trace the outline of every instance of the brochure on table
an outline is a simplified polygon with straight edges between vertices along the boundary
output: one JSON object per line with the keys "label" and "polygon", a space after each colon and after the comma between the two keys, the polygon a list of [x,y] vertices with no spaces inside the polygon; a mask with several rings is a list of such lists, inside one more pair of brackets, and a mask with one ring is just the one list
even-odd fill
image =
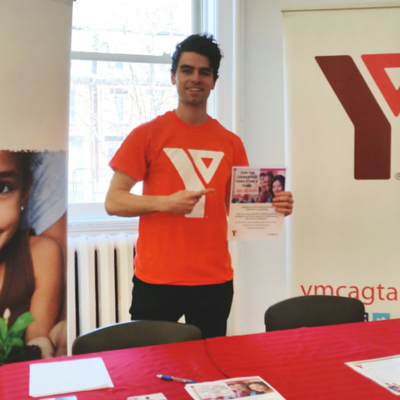
{"label": "brochure on table", "polygon": [[283,231],[284,219],[284,215],[276,212],[272,205],[272,201],[278,191],[285,191],[285,168],[264,168],[242,167],[234,167],[232,171],[232,181],[230,207],[228,226],[228,240],[251,240],[281,238]]}
{"label": "brochure on table", "polygon": [[368,360],[351,362],[346,363],[349,367],[368,378],[374,381],[388,390],[392,393],[399,396],[400,394],[400,354],[395,356]]}
{"label": "brochure on table", "polygon": [[251,377],[234,378],[224,380],[186,385],[185,388],[194,400],[227,400],[239,398],[248,399],[254,399],[255,395],[258,400],[285,400],[273,387],[258,376],[253,376]]}

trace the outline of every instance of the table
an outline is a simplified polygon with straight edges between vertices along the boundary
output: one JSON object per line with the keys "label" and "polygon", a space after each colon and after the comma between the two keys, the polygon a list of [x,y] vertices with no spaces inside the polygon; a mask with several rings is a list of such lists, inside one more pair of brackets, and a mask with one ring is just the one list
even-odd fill
{"label": "table", "polygon": [[[129,396],[163,392],[169,400],[191,400],[182,383],[162,381],[155,376],[159,373],[192,379],[202,382],[228,378],[258,375],[268,382],[288,400],[353,400],[358,399],[375,400],[396,399],[394,395],[374,382],[360,375],[343,363],[350,361],[354,361],[400,354],[400,319],[271,332],[257,334],[210,339],[191,342],[146,347],[76,356],[71,359],[77,359],[102,356],[115,387],[108,389],[76,393],[78,400],[125,400]],[[0,400],[24,400],[31,399],[28,394],[29,382],[29,362],[0,366]]]}
{"label": "table", "polygon": [[276,389],[287,400],[382,400],[399,398],[387,390],[348,367],[343,363],[396,355],[400,355],[400,319],[379,321],[271,332],[263,334],[212,339],[208,343],[208,350],[210,357],[222,372],[230,377],[259,375]]}

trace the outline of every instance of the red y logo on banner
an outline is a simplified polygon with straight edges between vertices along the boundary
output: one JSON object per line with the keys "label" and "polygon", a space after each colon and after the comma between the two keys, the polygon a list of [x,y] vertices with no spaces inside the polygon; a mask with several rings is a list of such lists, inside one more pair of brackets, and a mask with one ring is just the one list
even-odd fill
{"label": "red y logo on banner", "polygon": [[[354,174],[355,179],[390,179],[391,130],[391,126],[355,64],[351,56],[317,56],[316,60],[353,124],[355,128],[355,151]],[[363,55],[362,58],[381,92],[396,117],[400,112],[400,88],[395,88],[385,69],[400,67],[400,54],[377,54],[375,55]]]}
{"label": "red y logo on banner", "polygon": [[400,68],[400,54],[376,54],[372,55],[363,55],[362,59],[389,106],[396,117],[400,114],[400,87],[396,88],[393,83],[388,74],[386,69],[396,68]]}

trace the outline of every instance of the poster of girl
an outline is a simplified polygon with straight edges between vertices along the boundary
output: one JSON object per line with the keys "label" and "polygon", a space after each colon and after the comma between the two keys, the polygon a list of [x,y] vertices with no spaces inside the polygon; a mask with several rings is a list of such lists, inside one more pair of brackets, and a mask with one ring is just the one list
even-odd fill
{"label": "poster of girl", "polygon": [[[63,265],[62,252],[56,240],[45,236],[37,236],[30,228],[22,229],[20,225],[21,215],[28,201],[31,187],[33,174],[31,168],[33,152],[15,152],[3,150],[0,154],[0,316],[7,308],[11,312],[8,324],[9,328],[21,314],[28,311],[32,313],[34,320],[27,328],[25,334],[25,344],[34,344],[40,347],[43,358],[52,357],[56,352],[53,333],[53,342],[51,332],[59,321],[63,302]],[[64,335],[58,329],[58,334]]]}

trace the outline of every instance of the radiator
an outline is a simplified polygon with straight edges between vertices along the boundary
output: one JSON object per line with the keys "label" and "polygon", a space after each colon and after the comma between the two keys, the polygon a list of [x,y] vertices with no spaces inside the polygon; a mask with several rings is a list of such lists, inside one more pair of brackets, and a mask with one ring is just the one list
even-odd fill
{"label": "radiator", "polygon": [[133,261],[137,235],[121,233],[117,235],[110,235],[104,234],[93,237],[84,235],[76,238],[68,238],[67,295],[68,343],[68,348],[70,349],[74,339],[81,334],[102,326],[118,322],[130,320],[129,310],[131,299],[133,268]]}

